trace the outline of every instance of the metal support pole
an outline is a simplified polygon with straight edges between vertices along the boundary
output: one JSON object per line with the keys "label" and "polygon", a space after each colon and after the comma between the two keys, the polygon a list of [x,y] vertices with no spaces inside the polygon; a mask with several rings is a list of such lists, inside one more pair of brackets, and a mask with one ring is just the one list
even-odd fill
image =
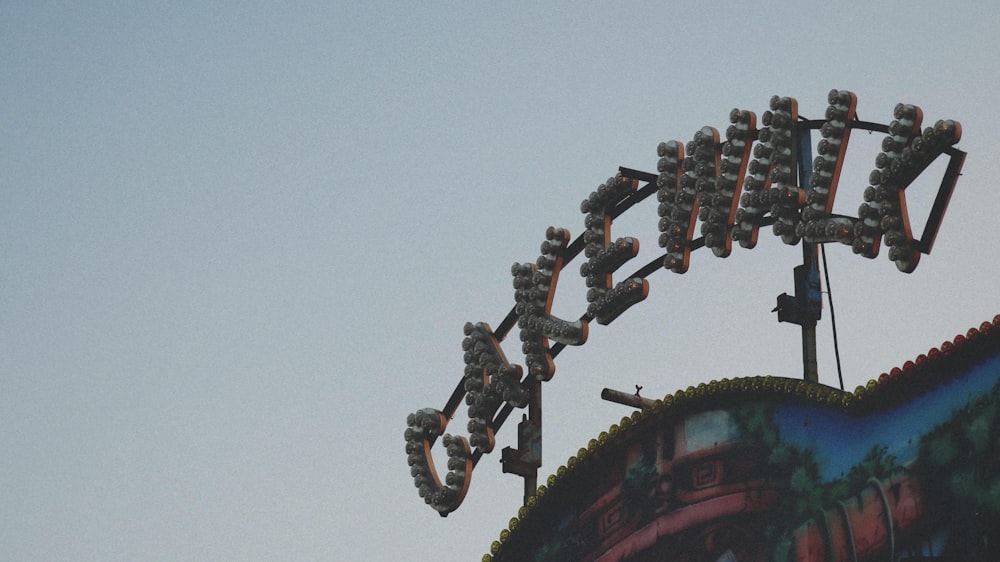
{"label": "metal support pole", "polygon": [[[774,311],[778,313],[778,321],[797,324],[801,327],[802,343],[803,379],[818,384],[816,325],[821,316],[821,286],[819,277],[817,244],[809,243],[802,240],[803,263],[794,268],[795,295],[783,294],[779,296]],[[797,133],[797,167],[799,184],[808,192],[812,173],[811,135],[808,128],[803,127]]]}
{"label": "metal support pole", "polygon": [[814,324],[813,326],[802,326],[802,333],[803,363],[803,377],[807,382],[818,383],[818,370],[817,359],[816,336],[816,328]]}
{"label": "metal support pole", "polygon": [[[816,322],[819,317],[819,310],[813,310],[813,306],[807,306],[806,317],[801,325],[802,339],[803,379],[809,382],[818,383],[817,343],[816,332]],[[803,266],[806,273],[805,293],[810,294],[814,292],[814,285],[809,281],[816,280],[815,291],[819,290],[818,279],[817,245],[803,242]],[[814,301],[810,298],[807,302],[811,305]]]}
{"label": "metal support pole", "polygon": [[[531,447],[532,455],[536,460],[528,474],[524,475],[524,488],[523,505],[527,507],[529,498],[534,495],[538,488],[537,481],[538,469],[541,465],[542,425],[542,382],[536,379],[533,384],[533,389],[529,406],[529,415],[528,420],[531,431],[526,432],[529,440],[528,444],[521,444],[519,435],[519,448],[526,446]],[[536,440],[532,445],[530,440],[534,436]]]}
{"label": "metal support pole", "polygon": [[631,394],[621,391],[614,390],[609,388],[604,388],[601,394],[601,398],[608,401],[640,409],[650,407],[654,404],[654,400],[639,396],[638,392]]}
{"label": "metal support pole", "polygon": [[541,381],[533,379],[530,384],[530,400],[528,406],[528,415],[524,416],[518,426],[518,448],[507,447],[502,450],[501,459],[503,472],[516,474],[524,478],[524,505],[526,505],[530,497],[534,495],[538,488],[537,479],[538,469],[541,465],[542,427],[542,410]]}

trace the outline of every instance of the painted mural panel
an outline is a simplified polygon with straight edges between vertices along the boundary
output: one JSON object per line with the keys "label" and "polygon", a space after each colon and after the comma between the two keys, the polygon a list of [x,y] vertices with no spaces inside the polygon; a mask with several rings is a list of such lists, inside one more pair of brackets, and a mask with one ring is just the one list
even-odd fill
{"label": "painted mural panel", "polygon": [[892,372],[852,394],[795,380],[763,377],[718,382],[681,392],[611,428],[559,470],[521,512],[484,559],[554,561],[813,561],[1000,560],[1000,323],[1000,318]]}

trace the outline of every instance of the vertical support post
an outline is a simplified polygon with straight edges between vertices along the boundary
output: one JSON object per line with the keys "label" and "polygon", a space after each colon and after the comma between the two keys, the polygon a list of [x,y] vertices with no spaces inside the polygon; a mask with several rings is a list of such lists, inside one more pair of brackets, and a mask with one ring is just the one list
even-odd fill
{"label": "vertical support post", "polygon": [[819,303],[820,291],[817,252],[817,245],[803,242],[803,265],[796,268],[796,290],[797,296],[804,294],[806,302],[806,313],[801,325],[802,341],[803,378],[808,382],[818,383],[816,324],[820,316]]}
{"label": "vertical support post", "polygon": [[[816,324],[821,314],[821,289],[819,277],[817,245],[803,242],[803,265],[795,270],[796,294],[800,305],[805,307],[801,325],[802,337],[803,377],[808,382],[818,383]],[[807,193],[811,190],[812,162],[811,130],[807,128],[800,128],[797,138],[798,144],[798,168],[800,184]]]}
{"label": "vertical support post", "polygon": [[[523,505],[527,506],[529,498],[534,495],[538,487],[537,482],[538,469],[541,465],[542,425],[542,382],[535,379],[531,394],[532,398],[529,404],[529,412],[528,419],[529,429],[523,432],[519,431],[519,448],[527,446],[531,449],[530,457],[533,461],[533,467],[529,474],[524,476],[524,490]],[[521,433],[525,434],[527,443],[522,444]]]}
{"label": "vertical support post", "polygon": [[[803,242],[803,262],[801,271],[796,271],[796,294],[799,299],[804,299],[805,312],[802,324],[803,376],[807,382],[818,383],[816,325],[821,313],[821,290],[819,278],[817,245]],[[807,128],[802,128],[798,135],[798,167],[800,184],[807,193],[811,190],[812,162],[812,154],[811,131]]]}
{"label": "vertical support post", "polygon": [[[801,327],[802,345],[803,379],[818,384],[816,325],[821,315],[821,289],[818,266],[818,245],[803,241],[802,246],[803,260],[802,264],[794,268],[795,294],[791,296],[784,293],[777,298],[777,305],[774,311],[778,312],[778,321],[797,324]],[[797,167],[799,184],[807,191],[811,188],[812,162],[811,133],[808,128],[800,126],[797,132]]]}
{"label": "vertical support post", "polygon": [[541,465],[542,427],[542,398],[541,393],[542,381],[531,376],[530,400],[528,406],[528,413],[518,425],[518,448],[506,447],[502,450],[501,462],[503,472],[516,474],[524,478],[524,494],[523,501],[526,506],[528,499],[536,493],[538,485],[537,480],[538,469]]}

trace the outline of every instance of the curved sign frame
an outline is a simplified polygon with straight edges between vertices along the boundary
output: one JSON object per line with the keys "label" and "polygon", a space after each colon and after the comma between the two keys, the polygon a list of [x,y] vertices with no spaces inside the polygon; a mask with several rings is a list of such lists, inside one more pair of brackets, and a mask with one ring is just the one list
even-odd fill
{"label": "curved sign frame", "polygon": [[[870,259],[877,256],[883,243],[900,271],[910,273],[918,266],[920,255],[930,253],[966,155],[953,146],[961,139],[961,124],[945,119],[923,129],[921,108],[898,103],[890,125],[857,120],[857,95],[847,90],[831,90],[824,120],[803,119],[794,98],[773,96],[759,123],[754,112],[733,108],[724,137],[714,127],[702,127],[688,143],[665,141],[658,146],[657,174],[622,168],[581,203],[585,231],[574,240],[567,229],[549,227],[535,262],[515,263],[512,268],[515,305],[495,330],[485,323],[465,324],[463,376],[443,409],[424,408],[408,416],[405,434],[407,458],[419,495],[443,517],[461,506],[477,461],[495,448],[495,434],[516,407],[530,410],[519,426],[517,448],[503,449],[503,470],[525,477],[525,499],[533,493],[541,460],[541,384],[555,374],[555,358],[565,346],[585,344],[592,321],[605,326],[649,294],[648,276],[662,268],[682,274],[691,266],[691,253],[707,246],[717,258],[729,256],[735,244],[751,250],[756,244],[760,227],[770,226],[785,244],[806,246],[834,242],[851,246],[854,252]],[[832,210],[852,129],[887,133],[856,216],[837,215]],[[639,240],[629,236],[613,238],[613,220],[654,194],[658,203],[659,244],[666,252],[615,283],[615,272],[638,254]],[[942,154],[950,158],[921,236],[915,239],[906,204],[906,188]],[[588,286],[586,311],[576,320],[559,319],[550,311],[561,271],[582,252],[587,260],[579,269]],[[525,366],[509,363],[499,343],[518,326]],[[468,406],[468,438],[443,433],[463,400]],[[432,447],[441,435],[448,457],[448,472],[443,482],[434,466]],[[810,132],[817,130],[822,137],[811,160]],[[701,237],[695,237],[695,227],[701,222]]]}

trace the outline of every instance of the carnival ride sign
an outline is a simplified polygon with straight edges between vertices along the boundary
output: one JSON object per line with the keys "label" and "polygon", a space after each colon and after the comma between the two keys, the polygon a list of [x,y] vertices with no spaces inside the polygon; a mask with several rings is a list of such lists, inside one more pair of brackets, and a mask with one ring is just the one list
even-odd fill
{"label": "carnival ride sign", "polygon": [[[548,228],[537,260],[512,266],[515,305],[495,331],[486,323],[466,323],[464,330],[464,374],[443,410],[424,408],[408,416],[405,434],[407,458],[420,497],[443,517],[459,507],[467,493],[473,469],[482,455],[494,451],[495,433],[514,409],[529,408],[529,414],[519,426],[518,448],[503,449],[504,471],[525,476],[526,498],[541,464],[540,384],[554,377],[556,356],[566,345],[579,346],[586,342],[592,321],[605,326],[649,294],[648,276],[661,269],[683,274],[690,268],[692,251],[708,247],[716,257],[729,257],[735,244],[747,249],[756,247],[760,227],[768,226],[787,245],[845,244],[862,257],[875,258],[884,242],[889,257],[901,272],[911,273],[922,255],[930,252],[966,155],[955,147],[962,135],[957,121],[940,120],[922,129],[923,113],[916,105],[898,104],[888,126],[857,119],[857,95],[847,90],[832,90],[824,120],[803,119],[794,98],[774,96],[759,121],[752,110],[732,109],[724,140],[717,129],[703,126],[687,144],[672,140],[658,144],[658,175],[624,168],[581,202],[585,232],[574,240],[566,228]],[[855,217],[832,212],[852,129],[887,133]],[[656,193],[660,245],[666,253],[616,282],[614,278],[619,269],[639,253],[639,240],[630,236],[612,237],[613,220]],[[942,154],[950,158],[920,237],[915,237],[906,203],[906,188]],[[578,319],[562,319],[551,313],[560,272],[583,251],[586,261],[579,268],[588,288],[586,310]],[[499,344],[517,324],[525,366],[509,362]],[[443,433],[464,398],[468,408],[468,438]],[[448,472],[443,482],[434,466],[432,448],[440,436],[446,450]],[[813,130],[821,132],[814,160],[810,138]],[[798,323],[809,322],[804,313],[789,314]],[[699,222],[701,237],[694,237]]]}

